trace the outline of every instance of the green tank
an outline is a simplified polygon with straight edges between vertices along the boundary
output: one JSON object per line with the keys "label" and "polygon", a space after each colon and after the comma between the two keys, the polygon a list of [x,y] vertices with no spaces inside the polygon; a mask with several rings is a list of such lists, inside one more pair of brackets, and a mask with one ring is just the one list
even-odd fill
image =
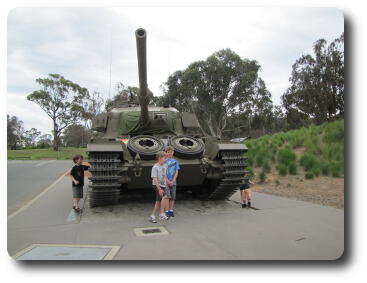
{"label": "green tank", "polygon": [[157,107],[148,105],[151,95],[147,83],[146,32],[143,28],[135,31],[137,48],[139,83],[139,98],[134,104],[126,100],[126,104],[105,113],[100,114],[93,119],[92,130],[97,133],[91,139],[87,146],[91,173],[88,197],[90,207],[117,204],[120,199],[143,190],[153,192],[151,184],[151,168],[156,162],[155,158],[157,153],[164,150],[169,145],[174,148],[174,156],[179,161],[181,169],[178,178],[178,191],[189,190],[199,197],[211,200],[223,200],[230,196],[243,184],[249,180],[245,177],[246,169],[246,159],[244,155],[247,150],[246,145],[221,139],[215,136],[205,135],[193,113],[181,112],[170,106]]}

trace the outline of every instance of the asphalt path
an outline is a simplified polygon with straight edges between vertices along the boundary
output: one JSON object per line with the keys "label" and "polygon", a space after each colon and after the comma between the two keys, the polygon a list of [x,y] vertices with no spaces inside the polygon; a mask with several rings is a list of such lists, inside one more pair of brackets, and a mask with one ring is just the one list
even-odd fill
{"label": "asphalt path", "polygon": [[64,173],[73,166],[72,161],[64,160],[37,160],[33,161],[27,160],[9,160],[7,163],[7,214],[10,215],[18,210],[38,195]]}

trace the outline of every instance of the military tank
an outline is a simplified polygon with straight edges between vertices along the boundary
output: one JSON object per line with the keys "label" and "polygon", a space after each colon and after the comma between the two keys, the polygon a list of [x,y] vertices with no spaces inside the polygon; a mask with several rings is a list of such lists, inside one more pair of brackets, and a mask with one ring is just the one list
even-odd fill
{"label": "military tank", "polygon": [[179,161],[181,169],[179,174],[177,191],[188,190],[202,198],[209,200],[224,200],[230,196],[243,184],[249,180],[245,177],[246,169],[246,159],[244,155],[248,148],[244,144],[223,140],[215,136],[206,135],[200,126],[196,116],[192,113],[179,111],[173,107],[167,106],[158,107],[149,105],[150,95],[147,82],[146,31],[140,28],[135,31],[137,50],[139,85],[138,101],[131,102],[127,100],[125,104],[98,115],[92,120],[92,130],[96,133],[91,139],[87,146],[91,174],[88,195],[90,207],[117,204],[120,199],[138,190],[152,190],[150,173],[157,153],[163,150],[169,145],[174,148],[174,156]]}

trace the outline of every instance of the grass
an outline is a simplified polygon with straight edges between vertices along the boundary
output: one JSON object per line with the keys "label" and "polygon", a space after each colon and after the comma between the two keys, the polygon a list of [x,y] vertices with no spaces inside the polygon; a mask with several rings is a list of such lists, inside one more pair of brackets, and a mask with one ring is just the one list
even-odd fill
{"label": "grass", "polygon": [[29,160],[39,160],[43,159],[58,160],[72,160],[73,156],[77,154],[80,154],[84,156],[84,160],[87,157],[86,148],[80,148],[66,147],[64,148],[59,148],[59,151],[52,150],[52,148],[48,149],[33,149],[11,150],[7,150],[7,156],[8,160],[24,159]]}
{"label": "grass", "polygon": [[244,141],[249,148],[248,155],[249,165],[261,169],[266,173],[270,173],[269,167],[275,167],[280,175],[285,175],[289,174],[294,175],[306,173],[306,178],[313,178],[322,175],[336,177],[344,177],[344,120],[338,120],[336,121],[322,124],[318,126],[312,124],[309,128],[304,127],[286,132],[281,132],[270,136],[268,135],[256,139]]}

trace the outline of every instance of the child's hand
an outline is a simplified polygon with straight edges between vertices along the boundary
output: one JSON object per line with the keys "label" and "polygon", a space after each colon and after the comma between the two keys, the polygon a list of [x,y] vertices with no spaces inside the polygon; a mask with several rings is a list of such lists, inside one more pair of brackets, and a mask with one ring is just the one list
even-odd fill
{"label": "child's hand", "polygon": [[174,182],[172,181],[170,181],[169,184],[171,187],[173,186]]}
{"label": "child's hand", "polygon": [[164,193],[162,189],[159,189],[159,193],[160,197],[164,197],[163,196]]}
{"label": "child's hand", "polygon": [[75,185],[78,185],[79,183],[79,181],[74,181]]}

